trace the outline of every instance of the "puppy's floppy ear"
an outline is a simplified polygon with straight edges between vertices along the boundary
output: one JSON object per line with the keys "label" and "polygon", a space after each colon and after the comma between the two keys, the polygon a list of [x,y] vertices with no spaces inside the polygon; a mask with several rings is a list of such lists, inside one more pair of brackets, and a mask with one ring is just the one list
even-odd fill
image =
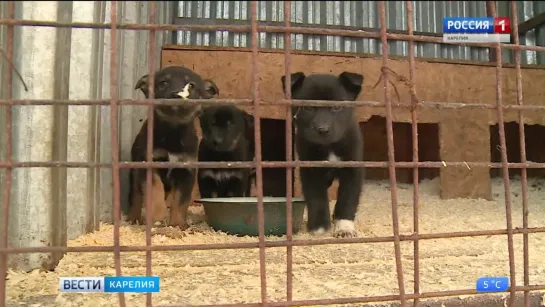
{"label": "puppy's floppy ear", "polygon": [[363,79],[364,79],[362,75],[356,73],[346,72],[342,72],[338,77],[340,81],[340,82],[347,91],[349,95],[350,100],[356,100],[360,93],[363,85]]}
{"label": "puppy's floppy ear", "polygon": [[213,80],[209,79],[205,79],[204,81],[203,79],[204,89],[207,95],[209,95],[209,98],[219,95],[219,90]]}
{"label": "puppy's floppy ear", "polygon": [[142,91],[146,98],[148,98],[149,92],[149,75],[147,74],[140,78],[135,87],[135,91],[136,89],[140,89]]}
{"label": "puppy's floppy ear", "polygon": [[[301,86],[303,82],[306,77],[304,73],[302,72],[291,73],[291,88],[292,94]],[[286,80],[286,76],[282,76],[281,79],[283,92],[285,93],[285,89],[286,83],[285,85]]]}

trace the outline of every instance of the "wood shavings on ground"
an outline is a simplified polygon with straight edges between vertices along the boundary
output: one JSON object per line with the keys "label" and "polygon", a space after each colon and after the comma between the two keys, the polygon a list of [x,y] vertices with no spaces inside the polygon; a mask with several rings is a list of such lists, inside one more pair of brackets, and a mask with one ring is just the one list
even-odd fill
{"label": "wood shavings on ground", "polygon": [[[152,252],[152,271],[162,279],[160,293],[153,295],[153,304],[185,304],[189,305],[210,304],[245,303],[260,301],[259,249]],[[299,300],[398,294],[393,242],[365,244],[325,245],[293,248],[293,300]],[[422,292],[475,288],[476,279],[485,276],[509,276],[507,236],[489,236],[487,237],[438,239],[420,241],[420,287]],[[86,294],[58,293],[59,277],[115,275],[113,253],[70,253],[63,258],[54,272],[41,272],[37,270],[29,273],[9,271],[7,283],[8,306],[118,306],[118,296],[114,294]],[[439,181],[436,179],[420,183],[420,233],[431,233],[499,229],[506,229],[504,191],[501,179],[493,179],[494,201],[467,199],[440,200],[439,195]],[[392,236],[392,223],[390,194],[387,182],[366,183],[357,219],[359,237]],[[256,242],[256,237],[236,237],[211,230],[203,220],[202,209],[192,208],[192,227],[183,233],[176,230],[162,230],[163,234],[155,234],[152,239],[154,245]],[[286,247],[266,249],[267,294],[270,300],[284,300],[286,291]],[[545,284],[545,234],[529,234],[529,272],[530,284]],[[529,227],[544,227],[545,219],[544,182],[529,178]],[[412,234],[413,216],[412,185],[398,184],[400,232],[407,235]],[[101,225],[100,231],[86,235],[70,242],[69,246],[113,245],[113,225]],[[145,252],[126,252],[121,254],[122,271],[123,275],[145,275]],[[402,242],[401,247],[406,293],[413,293],[413,242]],[[120,229],[122,245],[145,245],[145,227],[124,225]],[[511,180],[513,227],[522,227],[522,201],[520,180]],[[523,285],[523,250],[522,235],[514,235],[517,285]],[[145,294],[125,294],[127,306],[145,306]],[[307,232],[294,235],[294,239],[312,239]],[[286,237],[268,237],[267,240],[282,240]]]}

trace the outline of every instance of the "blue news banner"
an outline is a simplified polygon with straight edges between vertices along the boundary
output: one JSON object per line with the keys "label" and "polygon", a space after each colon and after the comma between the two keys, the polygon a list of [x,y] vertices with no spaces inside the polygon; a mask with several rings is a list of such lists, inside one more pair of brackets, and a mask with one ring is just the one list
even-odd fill
{"label": "blue news banner", "polygon": [[108,276],[104,277],[61,277],[59,282],[60,292],[83,293],[154,293],[159,292],[160,284],[160,280],[158,276]]}
{"label": "blue news banner", "polygon": [[[160,284],[160,280],[158,276],[108,276],[104,277],[61,277],[59,282],[60,292],[83,293],[154,293],[159,292]],[[477,280],[476,287],[476,292],[505,292],[509,287],[509,277],[482,277]]]}
{"label": "blue news banner", "polygon": [[495,25],[494,18],[490,17],[478,17],[474,18],[462,17],[444,17],[443,20],[443,34],[454,33],[481,34],[491,34],[495,32]]}
{"label": "blue news banner", "polygon": [[506,292],[509,287],[509,278],[507,277],[482,277],[477,280],[476,287],[476,291],[479,292]]}

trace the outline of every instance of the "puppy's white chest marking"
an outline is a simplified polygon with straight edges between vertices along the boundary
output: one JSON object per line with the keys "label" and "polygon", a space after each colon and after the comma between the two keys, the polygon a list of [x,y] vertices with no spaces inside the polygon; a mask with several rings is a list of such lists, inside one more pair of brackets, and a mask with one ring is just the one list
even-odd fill
{"label": "puppy's white chest marking", "polygon": [[182,154],[168,153],[168,158],[169,162],[188,162],[192,160],[190,156],[186,154]]}
{"label": "puppy's white chest marking", "polygon": [[341,161],[341,158],[333,153],[334,152],[330,152],[328,156],[328,161],[333,162]]}
{"label": "puppy's white chest marking", "polygon": [[153,153],[153,158],[156,159],[168,159],[169,162],[184,162],[193,160],[190,155],[184,154],[185,153],[180,154],[168,152],[167,150],[163,149],[155,149]]}
{"label": "puppy's white chest marking", "polygon": [[[181,154],[177,153],[170,153],[169,151],[168,156],[169,163],[170,162],[187,162],[196,161],[196,159],[190,155],[182,153]],[[173,169],[169,169],[168,174],[169,174],[169,176]]]}
{"label": "puppy's white chest marking", "polygon": [[169,153],[166,150],[162,149],[155,149],[153,152],[153,159],[163,159],[167,158]]}
{"label": "puppy's white chest marking", "polygon": [[[153,153],[153,158],[156,159],[162,159],[160,160],[168,159],[168,162],[174,163],[175,162],[189,162],[195,160],[194,158],[193,158],[189,155],[183,153],[181,154],[173,153],[166,151],[168,150],[160,149],[155,149]],[[167,176],[169,176],[173,169],[169,169],[167,173]]]}
{"label": "puppy's white chest marking", "polygon": [[191,85],[190,83],[187,83],[183,90],[177,93],[178,96],[184,99],[188,99],[189,98]]}
{"label": "puppy's white chest marking", "polygon": [[206,178],[204,177],[210,178],[216,181],[216,182],[220,182],[227,181],[233,179],[242,179],[242,174],[240,171],[226,170],[205,170],[201,171],[200,176],[201,177]]}

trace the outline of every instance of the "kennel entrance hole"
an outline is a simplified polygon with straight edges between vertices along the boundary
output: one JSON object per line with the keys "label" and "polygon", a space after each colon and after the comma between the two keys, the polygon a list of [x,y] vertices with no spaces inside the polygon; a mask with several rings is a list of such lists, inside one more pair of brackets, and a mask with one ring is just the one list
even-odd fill
{"label": "kennel entrance hole", "polygon": [[[545,140],[543,136],[545,133],[545,126],[539,125],[528,125],[524,124],[526,148],[526,155],[527,161],[541,163],[545,162],[545,157],[543,153],[545,150]],[[504,126],[506,142],[507,158],[508,162],[513,163],[521,163],[520,139],[519,126],[518,122],[506,122]],[[501,155],[499,133],[499,126],[496,124],[490,126],[490,144],[491,162],[502,162]],[[545,169],[529,169],[527,169],[527,178],[545,178]],[[502,168],[489,169],[491,178],[502,176]],[[521,176],[521,169],[509,169],[509,177]]]}
{"label": "kennel entrance hole", "polygon": [[[261,129],[262,161],[286,161],[286,125],[285,120],[264,118],[261,118],[260,123]],[[279,168],[262,168],[263,172],[263,196],[286,197],[286,168],[283,167]],[[293,182],[295,181],[292,171],[292,191],[294,191]],[[254,190],[251,195],[256,195]]]}
{"label": "kennel entrance hole", "polygon": [[[364,140],[364,161],[388,161],[388,152],[386,126],[386,118],[374,115],[367,122],[360,122],[360,128],[362,132]],[[418,141],[419,161],[440,161],[439,134],[439,125],[436,123],[417,123],[418,131]],[[393,127],[395,154],[395,161],[404,162],[412,162],[412,123],[394,122]],[[389,180],[389,173],[387,168],[366,168],[366,179],[375,180]],[[405,168],[397,168],[396,173],[397,181],[401,183],[413,183],[413,169]],[[419,181],[439,177],[439,168],[419,168]]]}

